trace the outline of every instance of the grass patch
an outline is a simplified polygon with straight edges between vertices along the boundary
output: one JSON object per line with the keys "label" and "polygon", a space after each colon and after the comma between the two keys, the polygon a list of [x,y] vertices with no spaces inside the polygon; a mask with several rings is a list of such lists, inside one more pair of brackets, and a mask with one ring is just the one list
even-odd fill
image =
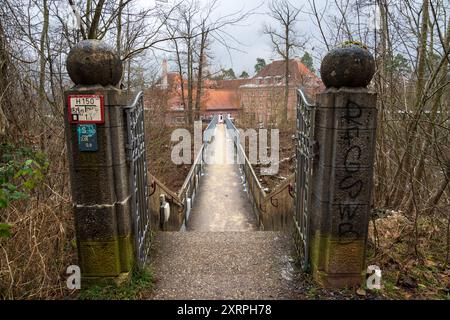
{"label": "grass patch", "polygon": [[138,270],[134,271],[130,283],[119,286],[115,285],[105,286],[92,286],[81,291],[78,299],[83,300],[136,300],[141,298],[144,293],[147,294],[153,290],[153,279],[154,277],[153,272],[149,266],[143,270]]}

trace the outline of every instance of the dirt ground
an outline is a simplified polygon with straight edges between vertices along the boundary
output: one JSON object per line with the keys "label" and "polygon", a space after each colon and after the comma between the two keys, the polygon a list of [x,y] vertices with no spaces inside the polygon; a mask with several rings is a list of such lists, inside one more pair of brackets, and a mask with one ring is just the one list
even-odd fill
{"label": "dirt ground", "polygon": [[[295,172],[295,142],[294,137],[295,131],[292,129],[279,129],[279,146],[280,150],[279,157],[279,169],[277,174],[273,175],[261,175],[261,164],[252,164],[254,170],[263,188],[267,188],[266,191],[268,192],[272,191],[275,187],[285,181],[289,176]],[[249,154],[249,143],[247,140],[245,146],[247,157]],[[271,147],[270,137],[268,137],[268,147]],[[258,129],[254,128],[256,129],[258,133]]]}
{"label": "dirt ground", "polygon": [[[165,126],[149,126],[146,131],[147,153],[148,168],[149,172],[165,185],[173,192],[178,192],[191,168],[191,164],[186,164],[178,165],[174,164],[171,158],[172,148],[179,142],[171,142],[171,135],[174,130],[178,128],[183,128],[189,130],[193,135],[193,128],[186,126],[173,127]],[[190,158],[194,161],[193,150]],[[203,129],[206,128],[205,124]]]}
{"label": "dirt ground", "polygon": [[146,139],[147,141],[147,156],[149,172],[168,187],[172,191],[177,192],[181,187],[192,165],[175,165],[171,159],[172,148],[177,142],[171,142],[171,137],[172,131],[176,128],[170,127],[151,127],[147,129]]}
{"label": "dirt ground", "polygon": [[[382,289],[373,291],[359,290],[358,292],[351,290],[323,290],[311,283],[308,298],[317,299],[352,299],[356,298],[367,299],[450,299],[450,282],[449,251],[448,246],[442,245],[443,239],[448,238],[449,228],[448,216],[434,217],[422,217],[415,223],[414,217],[402,212],[391,212],[378,217],[380,209],[372,209],[372,220],[369,225],[369,233],[367,253],[367,265],[378,265],[382,271]],[[294,131],[280,130],[280,165],[279,174],[272,176],[260,176],[259,165],[253,165],[255,172],[263,186],[271,191],[287,177],[295,172],[295,140],[293,140]],[[246,151],[248,155],[248,145]]]}
{"label": "dirt ground", "polygon": [[278,185],[281,183],[292,174],[294,173],[295,169],[295,150],[294,131],[284,131],[280,130],[279,135],[280,143],[279,166],[279,170],[278,174],[270,176],[265,175],[261,175],[258,166],[256,172],[261,182],[262,186],[269,189],[271,191]]}

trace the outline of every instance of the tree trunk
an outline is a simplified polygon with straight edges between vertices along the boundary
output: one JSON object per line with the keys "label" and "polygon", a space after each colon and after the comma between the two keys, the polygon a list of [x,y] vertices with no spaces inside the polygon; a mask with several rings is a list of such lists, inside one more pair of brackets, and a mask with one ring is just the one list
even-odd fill
{"label": "tree trunk", "polygon": [[[444,94],[444,89],[442,86],[436,93],[430,117],[430,123],[425,125],[425,133],[423,136],[424,140],[422,144],[421,149],[420,158],[414,170],[414,181],[420,181],[424,175],[425,165],[425,159],[428,154],[428,151],[431,144],[426,138],[431,137],[434,128],[434,124],[437,118],[437,113],[442,101],[442,98]],[[448,66],[448,59],[445,59],[440,71],[440,81],[438,81],[437,86],[443,85],[447,82]],[[450,18],[447,26],[446,37],[444,45],[444,52],[447,52],[450,45]],[[406,203],[407,211],[411,210],[413,205],[412,200],[412,196],[410,195]],[[430,45],[430,53],[434,52],[433,51],[433,47],[434,46]]]}
{"label": "tree trunk", "polygon": [[88,39],[97,39],[98,26],[99,26],[101,16],[105,0],[99,0],[99,1],[96,6],[94,16],[91,24],[89,27]]}
{"label": "tree trunk", "polygon": [[193,69],[192,67],[193,63],[193,58],[192,39],[190,34],[188,39],[187,58],[187,66],[188,70],[187,70],[188,99],[187,104],[188,102],[188,124],[191,125],[193,124]]}
{"label": "tree trunk", "polygon": [[43,0],[43,25],[41,33],[40,42],[40,62],[39,85],[39,111],[43,116],[45,112],[46,93],[45,93],[46,57],[46,40],[48,35],[49,23],[49,12],[47,2],[47,0]]}
{"label": "tree trunk", "polygon": [[450,179],[450,162],[445,172],[443,174],[444,178],[443,180],[429,200],[426,205],[427,210],[427,214],[431,215],[443,194],[446,189],[448,186]]}
{"label": "tree trunk", "polygon": [[397,181],[396,186],[391,194],[396,194],[392,197],[394,200],[394,204],[399,204],[404,196],[404,190],[406,185],[409,180],[402,172],[410,174],[411,160],[411,155],[413,146],[416,136],[419,119],[421,112],[420,112],[424,86],[425,82],[425,72],[427,48],[427,44],[429,20],[429,0],[423,0],[422,11],[422,16],[421,31],[419,41],[419,59],[417,69],[417,81],[415,103],[415,107],[413,111],[415,115],[410,124],[406,133],[407,135],[407,140],[405,145],[405,149],[402,155],[399,165],[392,181]]}
{"label": "tree trunk", "polygon": [[178,68],[178,71],[180,79],[181,93],[181,98],[183,109],[187,108],[186,107],[185,89],[184,84],[183,71],[182,66],[180,53],[178,45],[177,40],[174,40],[175,47],[176,51],[176,56]]}
{"label": "tree trunk", "polygon": [[199,67],[198,67],[197,86],[196,98],[195,107],[195,120],[198,120],[200,110],[201,106],[202,86],[203,82],[203,72],[204,56],[204,52],[206,48],[206,44],[207,36],[209,31],[204,29],[203,27],[201,38],[200,46]]}
{"label": "tree trunk", "polygon": [[87,0],[86,3],[86,23],[88,28],[90,27],[91,23],[91,16],[92,4],[92,0]]}
{"label": "tree trunk", "polygon": [[[386,89],[387,72],[386,65],[387,39],[388,35],[386,28],[387,28],[387,21],[385,8],[382,0],[378,0],[377,5],[380,10],[380,19],[383,23],[381,24],[382,28],[380,34],[380,49],[375,52],[376,57],[377,70],[381,70],[377,74],[376,79],[377,91],[380,98],[378,101],[379,103],[379,127],[377,131],[377,141],[379,141],[379,147],[381,150],[385,150],[386,129],[385,113],[386,97],[385,93]],[[386,172],[386,166],[387,166],[385,157],[377,157],[377,168],[380,172]],[[386,183],[386,175],[381,173],[379,176],[381,186]],[[389,104],[388,100],[387,104]],[[389,197],[387,197],[388,201]]]}
{"label": "tree trunk", "polygon": [[284,97],[284,101],[282,113],[282,123],[284,126],[287,122],[288,116],[288,109],[289,87],[289,60],[290,56],[289,51],[290,51],[289,32],[289,25],[286,25],[285,28],[286,43],[285,44],[285,84]]}
{"label": "tree trunk", "polygon": [[0,22],[0,138],[4,135],[8,126],[8,122],[4,112],[4,109],[6,105],[7,94],[6,94],[8,86],[7,76],[8,68],[8,55],[6,51],[6,42],[3,28],[1,20]]}
{"label": "tree trunk", "polygon": [[120,57],[122,52],[121,51],[122,47],[121,43],[122,29],[122,18],[123,4],[123,0],[120,0],[119,3],[117,19],[117,34],[116,43],[117,51]]}

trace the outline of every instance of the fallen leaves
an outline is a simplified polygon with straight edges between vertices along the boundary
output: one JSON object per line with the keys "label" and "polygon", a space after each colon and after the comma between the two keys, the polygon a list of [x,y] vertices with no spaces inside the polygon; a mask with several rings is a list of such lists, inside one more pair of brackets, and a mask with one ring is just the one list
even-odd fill
{"label": "fallen leaves", "polygon": [[361,288],[359,288],[356,290],[356,294],[359,296],[366,296],[366,294],[367,294],[365,289]]}

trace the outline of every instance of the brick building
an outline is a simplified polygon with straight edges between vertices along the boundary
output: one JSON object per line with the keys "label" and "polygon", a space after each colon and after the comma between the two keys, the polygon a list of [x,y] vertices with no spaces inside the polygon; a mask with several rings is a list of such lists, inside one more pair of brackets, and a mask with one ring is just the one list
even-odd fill
{"label": "brick building", "polygon": [[[231,80],[206,80],[203,85],[202,96],[200,107],[200,118],[209,118],[215,115],[219,115],[245,119],[252,124],[275,124],[279,121],[284,99],[284,81],[285,65],[284,61],[275,61],[265,67],[252,78]],[[186,93],[187,95],[187,83],[185,79],[181,79],[178,73],[167,71],[167,61],[163,61],[163,75],[155,87],[149,90],[149,96],[154,97],[157,93],[159,98],[148,102],[150,108],[155,108],[157,104],[162,104],[162,110],[166,124],[173,125],[185,123],[186,119],[186,109],[181,97],[181,81],[184,81]],[[289,66],[290,72],[288,108],[288,120],[295,119],[295,109],[297,98],[297,88],[302,87],[311,96],[323,87],[321,80],[297,59],[292,59]],[[194,102],[196,89],[194,89]]]}
{"label": "brick building", "polygon": [[177,72],[168,72],[168,67],[167,60],[164,60],[162,66],[162,74],[160,79],[151,87],[145,90],[144,100],[145,110],[148,111],[147,114],[151,115],[153,121],[159,121],[169,125],[177,125],[185,123],[186,117],[184,106],[181,96],[181,78]]}
{"label": "brick building", "polygon": [[[282,60],[272,62],[257,73],[248,83],[239,87],[240,95],[241,112],[240,117],[253,124],[261,124],[266,125],[271,124],[276,125],[280,119],[284,101],[285,87],[285,62]],[[289,60],[289,87],[288,110],[288,120],[294,120],[296,116],[295,111],[297,100],[297,88],[302,87],[310,97],[322,89],[323,85],[319,77],[312,72],[302,63],[296,59]]]}
{"label": "brick building", "polygon": [[221,115],[225,117],[237,118],[241,110],[240,104],[239,87],[249,82],[248,79],[236,79],[234,80],[208,80],[205,82],[204,97],[204,105],[202,106],[201,115],[204,118],[208,118],[214,115]]}

